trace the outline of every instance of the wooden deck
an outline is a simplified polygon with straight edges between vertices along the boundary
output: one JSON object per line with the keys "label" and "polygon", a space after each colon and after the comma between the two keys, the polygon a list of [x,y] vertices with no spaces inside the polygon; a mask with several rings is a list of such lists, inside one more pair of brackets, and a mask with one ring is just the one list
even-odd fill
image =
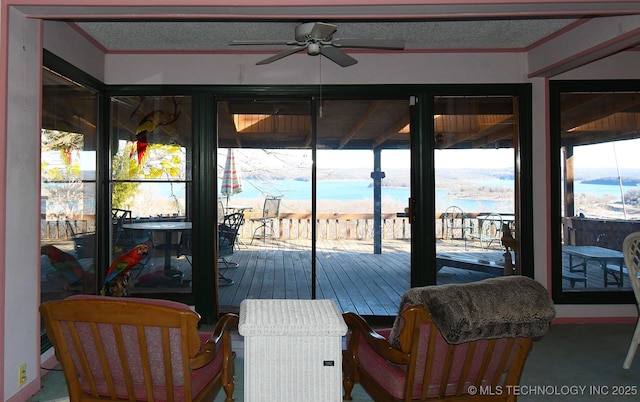
{"label": "wooden deck", "polygon": [[[317,287],[316,298],[333,299],[342,311],[353,311],[363,315],[390,316],[396,315],[401,296],[410,286],[410,244],[408,240],[385,240],[381,254],[373,254],[373,243],[353,240],[345,241],[324,240],[317,245]],[[311,299],[311,258],[310,245],[297,241],[270,241],[265,245],[258,241],[252,245],[242,246],[233,254],[232,261],[239,264],[238,268],[221,269],[221,273],[234,281],[233,285],[219,287],[220,302],[223,310],[235,311],[244,298]],[[438,283],[465,283],[491,277],[497,274],[443,266],[437,275]],[[499,261],[503,258],[499,250],[481,252],[485,260]],[[450,249],[450,254],[458,251],[456,247]],[[474,252],[466,251],[467,258]]]}

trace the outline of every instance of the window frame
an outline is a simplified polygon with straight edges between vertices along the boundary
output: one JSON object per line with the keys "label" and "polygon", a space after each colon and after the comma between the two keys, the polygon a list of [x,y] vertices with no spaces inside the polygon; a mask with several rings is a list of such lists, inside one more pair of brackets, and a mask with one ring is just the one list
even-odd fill
{"label": "window frame", "polygon": [[562,265],[562,215],[561,190],[562,182],[560,161],[562,145],[561,140],[561,96],[563,92],[583,92],[587,93],[602,92],[621,92],[640,91],[640,80],[556,80],[549,82],[549,135],[550,195],[550,213],[549,220],[551,247],[551,283],[552,297],[555,303],[560,304],[635,304],[635,299],[632,290],[624,291],[589,290],[576,292],[563,291],[562,269],[552,269]]}

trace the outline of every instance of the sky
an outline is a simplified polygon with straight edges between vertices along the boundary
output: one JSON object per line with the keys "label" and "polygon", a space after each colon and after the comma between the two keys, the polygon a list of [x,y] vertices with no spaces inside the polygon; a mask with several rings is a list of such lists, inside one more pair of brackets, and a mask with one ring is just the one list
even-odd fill
{"label": "sky", "polygon": [[[633,168],[640,169],[640,139],[619,141],[614,144],[609,143],[581,146],[574,148],[576,168],[616,168],[616,160],[621,170]],[[513,149],[454,149],[450,150],[436,150],[434,158],[436,168],[464,168],[471,169],[480,167],[485,168],[513,168]],[[321,167],[344,168],[373,168],[373,152],[369,150],[317,150],[317,166]],[[275,150],[271,151],[242,149],[236,151],[236,161],[241,160],[240,153],[253,162],[257,159],[265,160],[267,164],[269,159],[281,166],[284,159],[292,166],[311,166],[311,150],[297,151]],[[383,150],[381,155],[382,169],[399,168],[410,168],[409,150]],[[222,158],[226,157],[226,150],[219,150]],[[266,152],[270,152],[271,158],[263,158]]]}
{"label": "sky", "polygon": [[575,168],[616,168],[616,160],[620,170],[629,169],[640,169],[640,139],[633,139],[635,140],[618,141],[614,143],[606,143],[574,147]]}

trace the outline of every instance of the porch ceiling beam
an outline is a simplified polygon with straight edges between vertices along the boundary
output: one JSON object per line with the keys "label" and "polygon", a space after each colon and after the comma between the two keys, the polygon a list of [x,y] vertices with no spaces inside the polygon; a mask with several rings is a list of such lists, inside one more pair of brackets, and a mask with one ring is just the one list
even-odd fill
{"label": "porch ceiling beam", "polygon": [[631,93],[626,96],[621,96],[618,94],[611,96],[592,98],[590,102],[583,104],[581,108],[575,108],[570,112],[562,112],[561,128],[563,132],[570,130],[601,119],[616,113],[639,107],[640,105],[640,94]]}
{"label": "porch ceiling beam", "polygon": [[382,104],[382,100],[375,100],[369,104],[369,106],[365,113],[362,115],[350,130],[340,141],[339,145],[339,149],[343,149],[344,147],[357,133],[378,109]]}
{"label": "porch ceiling beam", "polygon": [[376,148],[393,136],[398,134],[400,130],[410,123],[410,113],[407,113],[389,127],[384,133],[380,135],[374,140],[372,145],[372,149]]}

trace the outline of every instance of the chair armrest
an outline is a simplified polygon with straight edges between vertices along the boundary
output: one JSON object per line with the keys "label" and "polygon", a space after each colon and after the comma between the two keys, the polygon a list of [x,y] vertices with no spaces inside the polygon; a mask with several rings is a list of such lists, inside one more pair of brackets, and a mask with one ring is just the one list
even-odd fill
{"label": "chair armrest", "polygon": [[360,336],[366,341],[373,351],[385,359],[396,364],[408,364],[410,359],[410,355],[405,353],[398,349],[391,346],[388,340],[373,330],[365,320],[357,314],[348,312],[342,315],[351,333],[350,343],[347,346],[348,353],[354,357],[357,353],[357,343]]}
{"label": "chair armrest", "polygon": [[225,355],[223,358],[226,360],[231,357],[232,352],[231,347],[230,330],[238,327],[238,315],[229,313],[224,315],[217,323],[211,335],[202,348],[190,361],[190,365],[191,369],[195,369],[200,368],[206,365],[215,358],[221,348]]}

